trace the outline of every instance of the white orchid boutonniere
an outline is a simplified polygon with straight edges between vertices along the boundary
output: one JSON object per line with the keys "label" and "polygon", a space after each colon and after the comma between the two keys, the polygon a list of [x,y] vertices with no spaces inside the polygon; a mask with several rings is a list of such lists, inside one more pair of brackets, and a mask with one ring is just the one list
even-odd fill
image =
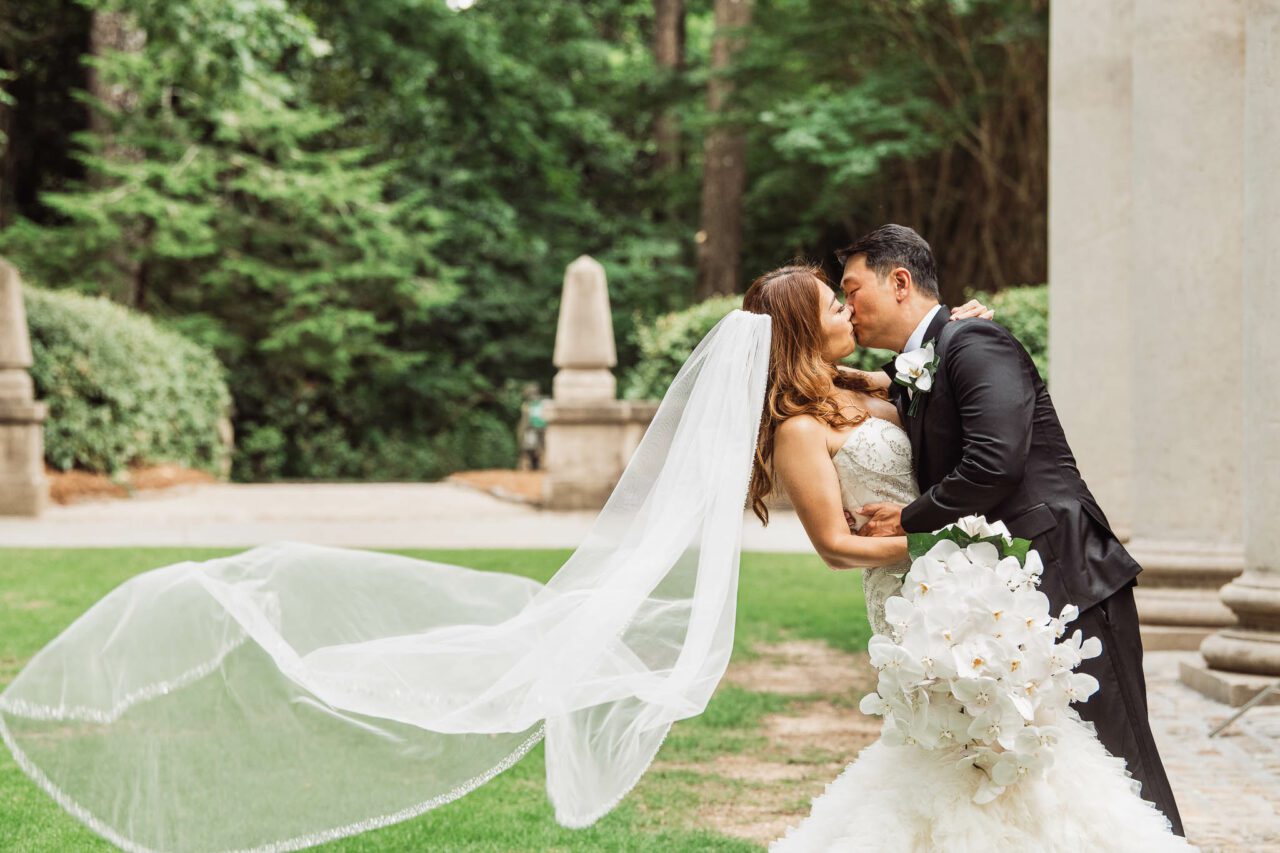
{"label": "white orchid boutonniere", "polygon": [[911,402],[908,412],[909,417],[915,415],[922,393],[927,393],[931,390],[934,376],[939,364],[939,359],[935,352],[934,343],[931,341],[924,347],[898,355],[894,363],[896,374],[894,381],[916,392],[911,397]]}

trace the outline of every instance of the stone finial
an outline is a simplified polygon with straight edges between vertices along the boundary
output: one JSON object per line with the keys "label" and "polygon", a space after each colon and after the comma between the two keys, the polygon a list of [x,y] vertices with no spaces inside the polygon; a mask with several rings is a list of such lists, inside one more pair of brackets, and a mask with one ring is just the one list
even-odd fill
{"label": "stone finial", "polygon": [[564,280],[553,359],[554,365],[560,369],[553,381],[553,399],[571,401],[613,400],[616,395],[616,381],[610,370],[616,363],[616,350],[604,268],[591,257],[583,255],[568,266]]}
{"label": "stone finial", "polygon": [[44,475],[42,426],[45,416],[45,406],[35,402],[32,382],[28,370],[32,364],[32,354],[23,301],[20,275],[13,266],[0,259],[0,515],[38,515],[47,501],[48,489]]}

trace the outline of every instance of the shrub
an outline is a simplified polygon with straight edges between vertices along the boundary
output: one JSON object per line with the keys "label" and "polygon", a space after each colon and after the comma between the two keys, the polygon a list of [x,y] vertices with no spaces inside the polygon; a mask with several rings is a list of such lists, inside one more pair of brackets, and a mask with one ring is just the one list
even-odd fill
{"label": "shrub", "polygon": [[62,471],[72,468],[114,474],[133,464],[172,463],[221,473],[226,451],[219,437],[218,421],[228,415],[230,397],[221,364],[209,351],[149,319],[106,300],[28,286],[24,290],[34,360],[32,376],[38,398],[48,405],[49,413],[44,432],[46,461]]}
{"label": "shrub", "polygon": [[997,293],[975,292],[970,295],[979,299],[996,311],[996,320],[1007,328],[1021,342],[1033,359],[1042,377],[1047,381],[1048,377],[1048,285],[1010,287]]}

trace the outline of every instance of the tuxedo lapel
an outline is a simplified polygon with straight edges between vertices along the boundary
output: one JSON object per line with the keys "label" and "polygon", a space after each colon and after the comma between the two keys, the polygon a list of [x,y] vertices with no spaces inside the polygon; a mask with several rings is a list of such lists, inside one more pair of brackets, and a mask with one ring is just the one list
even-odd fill
{"label": "tuxedo lapel", "polygon": [[888,392],[890,400],[895,406],[900,422],[905,425],[907,421],[907,410],[909,402],[905,387],[893,380],[896,375],[895,361],[889,361],[882,369],[890,378],[890,382]]}
{"label": "tuxedo lapel", "polygon": [[[899,411],[907,428],[913,452],[915,472],[918,484],[923,492],[925,488],[921,482],[921,473],[924,469],[925,448],[923,441],[924,432],[923,427],[932,392],[913,392],[920,397],[914,416],[906,415],[906,409],[900,407]],[[947,306],[942,305],[926,329],[922,345],[926,345],[936,340],[948,321],[950,312]],[[908,395],[903,393],[902,398],[906,399]]]}

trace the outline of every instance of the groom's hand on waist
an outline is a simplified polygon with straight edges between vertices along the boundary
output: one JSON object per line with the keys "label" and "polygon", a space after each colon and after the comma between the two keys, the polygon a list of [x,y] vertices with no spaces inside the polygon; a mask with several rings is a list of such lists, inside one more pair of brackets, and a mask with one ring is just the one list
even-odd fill
{"label": "groom's hand on waist", "polygon": [[893,503],[884,502],[864,505],[857,511],[858,515],[868,516],[869,519],[858,532],[861,536],[901,536],[906,535],[901,523],[901,516],[904,505]]}

